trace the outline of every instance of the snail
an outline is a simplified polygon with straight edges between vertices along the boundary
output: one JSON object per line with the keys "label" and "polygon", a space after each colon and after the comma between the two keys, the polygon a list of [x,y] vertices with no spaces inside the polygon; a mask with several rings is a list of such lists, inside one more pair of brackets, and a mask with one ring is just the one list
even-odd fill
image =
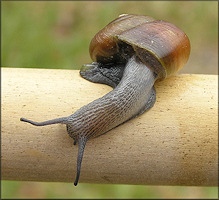
{"label": "snail", "polygon": [[83,64],[79,74],[84,78],[92,82],[106,84],[114,88],[112,91],[100,98],[82,107],[70,116],[51,120],[38,123],[27,119],[21,118],[20,120],[36,126],[41,126],[60,123],[66,124],[68,134],[74,141],[74,145],[78,142],[77,172],[74,184],[76,186],[79,180],[81,165],[85,146],[87,141],[91,138],[99,136],[105,133],[129,120],[134,118],[149,110],[154,104],[156,100],[156,92],[154,86],[155,81],[164,79],[174,74],[182,68],[188,60],[190,52],[190,41],[184,32],[174,25],[166,21],[158,20],[148,16],[123,14],[111,22],[105,27],[97,33],[91,41],[89,51],[93,62],[89,64]]}

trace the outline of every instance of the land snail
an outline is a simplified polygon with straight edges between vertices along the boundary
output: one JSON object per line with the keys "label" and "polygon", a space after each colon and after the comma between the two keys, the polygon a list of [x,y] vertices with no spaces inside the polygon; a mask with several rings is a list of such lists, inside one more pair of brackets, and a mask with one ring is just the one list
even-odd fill
{"label": "land snail", "polygon": [[190,51],[190,43],[188,38],[184,32],[174,25],[168,22],[160,20],[156,20],[148,16],[123,14],[111,22],[104,28],[97,33],[91,41],[90,46],[90,55],[93,61],[91,64],[84,64],[80,71],[80,75],[84,78],[93,82],[106,84],[114,88],[112,91],[100,98],[82,107],[70,116],[51,120],[38,123],[33,121],[22,118],[20,120],[37,126],[41,126],[59,123],[66,124],[68,134],[74,140],[74,144],[79,143],[77,162],[77,170],[76,179],[73,185],[77,185],[79,178],[83,154],[86,143],[89,139],[103,134],[123,123],[140,115],[151,108],[154,104],[156,100],[156,92],[154,86],[155,81],[164,79],[180,70],[186,63],[189,57]]}

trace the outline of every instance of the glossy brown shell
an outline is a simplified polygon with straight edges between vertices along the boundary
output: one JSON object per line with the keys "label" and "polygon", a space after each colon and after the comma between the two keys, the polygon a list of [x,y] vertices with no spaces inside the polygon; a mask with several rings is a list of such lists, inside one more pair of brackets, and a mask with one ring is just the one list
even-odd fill
{"label": "glossy brown shell", "polygon": [[[115,54],[119,53],[118,42],[117,36],[121,34],[123,32],[130,29],[136,27],[134,26],[138,25],[155,20],[151,17],[138,15],[122,15],[111,22],[105,27],[97,33],[91,41],[89,51],[90,51],[90,55],[93,61],[101,62],[105,59],[103,58],[107,58],[112,61],[114,56],[115,58],[116,59],[117,59],[115,55]],[[111,59],[109,58],[112,57]]]}
{"label": "glossy brown shell", "polygon": [[159,20],[156,20],[151,17],[139,15],[125,15],[116,19],[110,23],[104,28],[95,35],[90,44],[90,54],[93,61],[102,62],[107,62],[109,58],[110,62],[112,62],[118,58],[120,48],[118,44],[124,43],[129,45],[126,46],[131,46],[134,51],[141,60],[143,62],[154,70],[158,74],[161,79],[169,76],[175,73],[181,69],[186,63],[189,57],[190,51],[190,42],[188,38],[184,32],[180,29],[171,23]]}

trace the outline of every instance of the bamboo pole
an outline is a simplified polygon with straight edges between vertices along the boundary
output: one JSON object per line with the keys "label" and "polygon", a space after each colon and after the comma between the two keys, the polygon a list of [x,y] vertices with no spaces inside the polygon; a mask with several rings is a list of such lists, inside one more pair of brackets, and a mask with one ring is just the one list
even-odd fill
{"label": "bamboo pole", "polygon": [[[202,186],[216,186],[218,175],[217,169],[218,163],[217,85],[217,75],[176,75],[156,84],[157,101],[151,110],[99,137],[88,141],[85,149],[80,180],[79,182],[90,183],[134,184],[149,185],[179,185]],[[37,121],[41,121],[69,115],[84,105],[104,95],[113,89],[105,85],[92,83],[83,79],[79,75],[79,71],[73,70],[20,69],[12,68],[2,68],[2,122],[1,126],[2,134],[1,151],[2,149],[1,165],[2,169],[1,174],[3,180],[40,181],[73,182],[75,178],[78,146],[73,146],[73,141],[68,135],[64,124],[60,124],[42,127],[36,127],[26,123],[20,122],[20,116]]]}

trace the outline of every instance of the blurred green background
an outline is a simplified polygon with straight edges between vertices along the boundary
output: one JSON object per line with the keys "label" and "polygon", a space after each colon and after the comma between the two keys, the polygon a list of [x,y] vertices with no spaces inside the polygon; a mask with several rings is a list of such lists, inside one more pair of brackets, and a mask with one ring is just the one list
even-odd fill
{"label": "blurred green background", "polygon": [[[79,69],[83,63],[90,63],[91,61],[89,54],[89,43],[93,36],[103,27],[122,13],[150,15],[149,16],[171,22],[186,32],[191,42],[191,53],[189,61],[180,73],[218,74],[218,1],[122,1],[81,1],[64,2],[58,1],[33,1],[29,2],[15,1],[5,1],[1,3],[1,32],[1,59],[3,67],[13,67]],[[109,185],[87,184],[80,183],[76,188],[70,183],[50,183],[30,182],[2,181],[1,187],[2,193],[2,198],[216,198],[218,193],[218,187],[190,187],[168,186],[145,186],[123,185]]]}

